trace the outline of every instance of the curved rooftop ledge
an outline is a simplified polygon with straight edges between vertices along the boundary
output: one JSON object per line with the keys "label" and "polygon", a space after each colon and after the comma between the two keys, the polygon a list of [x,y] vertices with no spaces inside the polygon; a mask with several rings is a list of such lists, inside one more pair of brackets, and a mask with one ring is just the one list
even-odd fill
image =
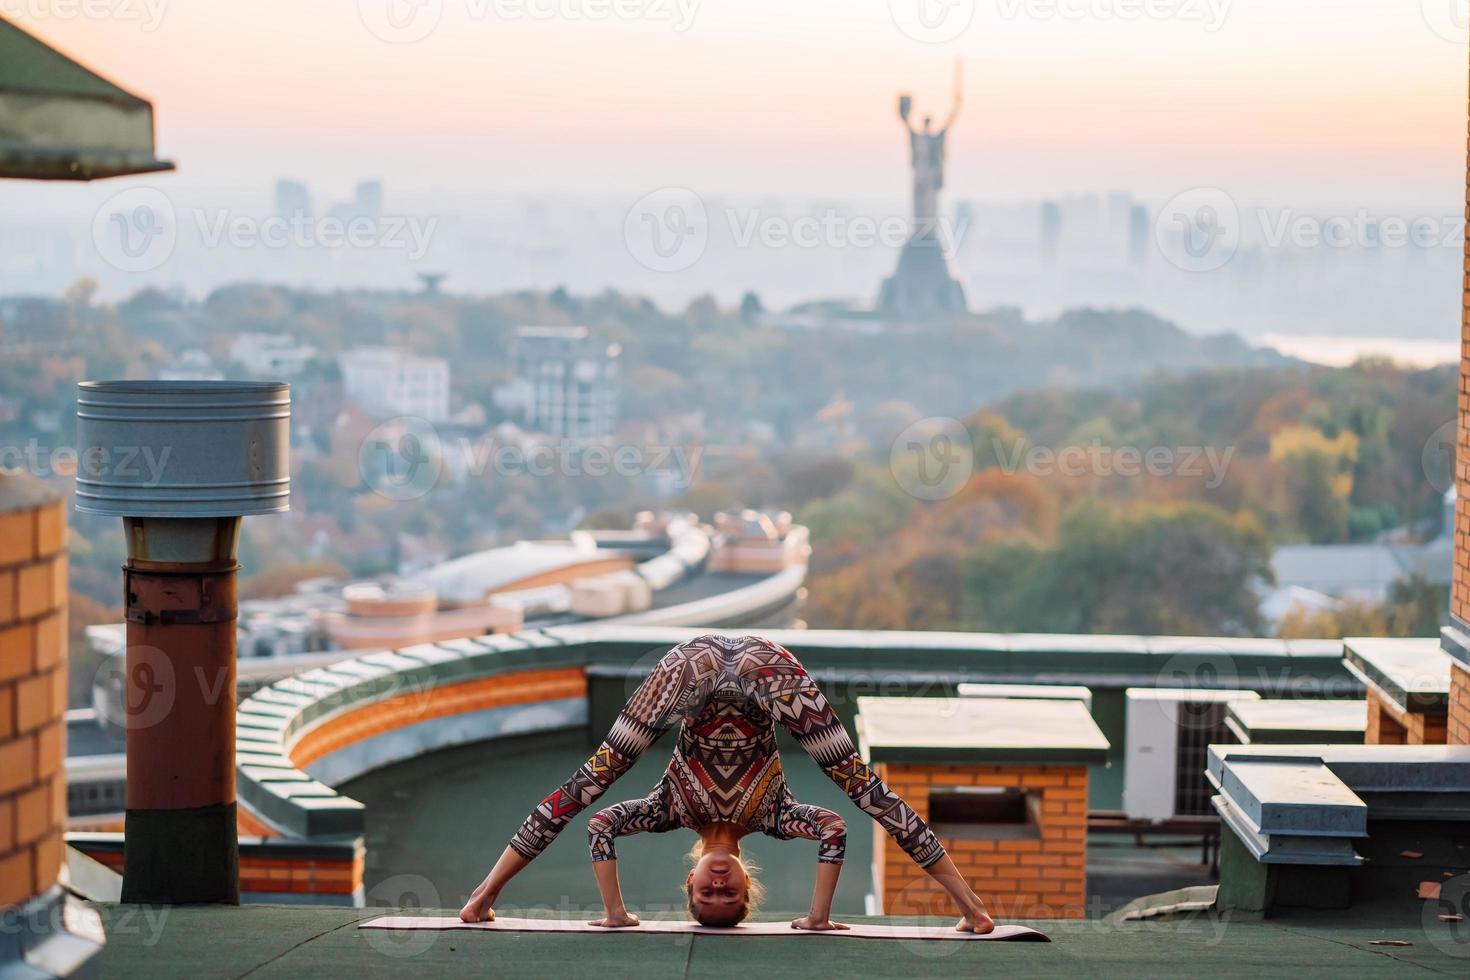
{"label": "curved rooftop ledge", "polygon": [[[263,688],[240,704],[237,715],[237,779],[243,826],[248,832],[311,838],[362,834],[364,807],[331,787],[372,769],[446,747],[514,735],[582,728],[587,724],[587,673],[648,670],[665,649],[708,630],[600,624],[564,626],[382,651],[318,667]],[[1357,686],[1343,669],[1337,641],[1291,641],[1215,638],[778,630],[764,634],[790,648],[818,677],[854,680],[882,675],[886,679],[1087,684],[1094,687],[1177,686],[1188,677],[1213,686],[1279,691],[1303,687],[1351,695]]]}

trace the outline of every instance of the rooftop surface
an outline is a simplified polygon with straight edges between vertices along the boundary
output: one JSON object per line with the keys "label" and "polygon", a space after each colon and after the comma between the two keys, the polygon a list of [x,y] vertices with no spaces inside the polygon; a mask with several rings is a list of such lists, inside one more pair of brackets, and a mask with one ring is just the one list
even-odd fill
{"label": "rooftop surface", "polygon": [[[1204,914],[1190,919],[1117,924],[1103,921],[1031,922],[1052,938],[1052,944],[942,943],[822,939],[815,937],[737,939],[717,936],[441,933],[395,933],[356,929],[357,922],[385,914],[425,914],[423,909],[283,907],[279,906],[146,908],[101,905],[109,943],[94,963],[100,976],[162,978],[274,978],[403,975],[443,977],[532,974],[555,977],[638,978],[872,976],[1142,977],[1331,975],[1336,980],[1415,973],[1465,975],[1470,938],[1436,921],[1422,925],[1419,918],[1369,924],[1321,913],[1259,922]],[[864,921],[934,924],[913,919],[876,918]],[[1412,946],[1373,946],[1374,940],[1400,940]],[[514,914],[531,918],[535,911],[519,909]]]}

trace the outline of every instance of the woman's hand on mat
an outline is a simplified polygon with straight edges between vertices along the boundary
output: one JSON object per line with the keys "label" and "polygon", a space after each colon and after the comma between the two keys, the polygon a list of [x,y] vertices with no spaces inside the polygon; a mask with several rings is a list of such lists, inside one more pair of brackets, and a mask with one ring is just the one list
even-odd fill
{"label": "woman's hand on mat", "polygon": [[606,928],[621,928],[634,927],[640,925],[640,918],[624,910],[610,912],[604,918],[590,921],[589,925]]}
{"label": "woman's hand on mat", "polygon": [[792,929],[815,931],[828,931],[849,930],[849,926],[835,922],[825,917],[817,917],[806,915],[792,921],[791,925]]}

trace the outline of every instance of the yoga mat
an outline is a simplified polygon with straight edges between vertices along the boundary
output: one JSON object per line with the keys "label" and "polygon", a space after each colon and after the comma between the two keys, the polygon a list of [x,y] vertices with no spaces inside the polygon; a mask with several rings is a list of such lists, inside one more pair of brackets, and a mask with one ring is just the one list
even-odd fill
{"label": "yoga mat", "polygon": [[590,925],[580,919],[535,919],[500,917],[491,922],[466,923],[453,916],[382,916],[358,924],[360,929],[451,931],[588,933],[605,934],[691,934],[724,936],[732,938],[814,936],[844,939],[966,941],[1015,941],[1050,942],[1045,935],[1027,927],[1014,924],[1000,924],[989,934],[962,933],[945,926],[928,927],[859,923],[850,923],[850,929],[819,932],[793,929],[787,922],[747,922],[732,928],[714,928],[687,921],[649,920],[630,928],[609,929]]}

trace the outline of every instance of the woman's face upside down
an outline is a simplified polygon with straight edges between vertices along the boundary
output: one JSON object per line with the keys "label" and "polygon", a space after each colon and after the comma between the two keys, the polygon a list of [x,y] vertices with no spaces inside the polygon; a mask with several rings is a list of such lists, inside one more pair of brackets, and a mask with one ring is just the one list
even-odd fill
{"label": "woman's face upside down", "polygon": [[721,927],[732,926],[744,919],[749,909],[750,880],[745,867],[738,857],[726,851],[715,850],[704,853],[689,873],[685,883],[691,915],[703,925]]}

